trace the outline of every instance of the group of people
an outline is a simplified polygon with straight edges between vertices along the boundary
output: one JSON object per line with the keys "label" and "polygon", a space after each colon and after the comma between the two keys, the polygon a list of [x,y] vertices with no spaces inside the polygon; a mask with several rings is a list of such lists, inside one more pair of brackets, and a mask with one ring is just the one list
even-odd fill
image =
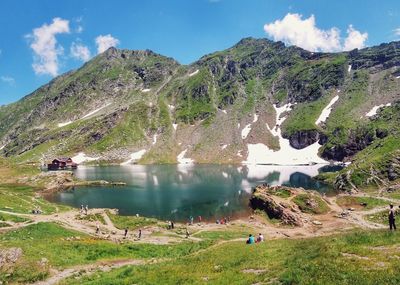
{"label": "group of people", "polygon": [[81,205],[80,210],[80,214],[86,213],[85,214],[86,216],[88,213],[89,208],[87,204],[86,206]]}
{"label": "group of people", "polygon": [[256,238],[251,234],[249,234],[249,236],[247,240],[246,239],[246,244],[250,244],[259,243],[264,241],[264,235],[263,237],[262,233],[259,233],[258,237]]}
{"label": "group of people", "polygon": [[222,219],[218,219],[216,220],[216,224],[228,224],[226,223],[230,222],[230,217],[228,216],[229,217],[225,217]]}
{"label": "group of people", "polygon": [[168,222],[167,220],[167,229],[169,230],[174,229],[175,225],[174,226],[174,222],[169,220]]}

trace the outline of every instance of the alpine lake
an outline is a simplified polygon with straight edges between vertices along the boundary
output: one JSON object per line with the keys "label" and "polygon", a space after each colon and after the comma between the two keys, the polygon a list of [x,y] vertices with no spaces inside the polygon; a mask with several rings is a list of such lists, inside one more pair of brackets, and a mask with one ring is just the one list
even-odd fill
{"label": "alpine lake", "polygon": [[91,208],[110,208],[119,210],[120,215],[138,215],[166,220],[187,221],[191,215],[196,218],[200,216],[205,220],[212,221],[226,217],[236,218],[250,214],[249,201],[252,189],[257,185],[264,183],[271,185],[282,185],[294,187],[301,187],[323,193],[333,192],[331,187],[312,178],[319,173],[338,170],[338,167],[323,165],[296,166],[256,165],[247,165],[179,164],[177,165],[140,165],[118,166],[81,166],[73,172],[77,178],[85,180],[104,180],[112,182],[123,182],[127,185],[117,186],[83,186],[70,188],[65,191],[53,193],[46,198],[52,202],[63,204],[78,208],[82,205],[87,205]]}

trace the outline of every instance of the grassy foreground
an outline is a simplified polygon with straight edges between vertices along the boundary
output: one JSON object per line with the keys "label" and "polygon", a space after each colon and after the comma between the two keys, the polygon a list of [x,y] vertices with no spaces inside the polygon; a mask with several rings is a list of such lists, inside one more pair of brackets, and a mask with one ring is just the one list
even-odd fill
{"label": "grassy foreground", "polygon": [[220,244],[199,253],[152,265],[136,266],[128,266],[108,272],[95,274],[77,279],[72,277],[61,284],[211,284],[353,284],[398,284],[400,280],[400,234],[383,231],[361,231],[339,236],[323,237],[298,240],[285,239],[268,241],[261,244],[247,245],[242,242],[229,242]]}

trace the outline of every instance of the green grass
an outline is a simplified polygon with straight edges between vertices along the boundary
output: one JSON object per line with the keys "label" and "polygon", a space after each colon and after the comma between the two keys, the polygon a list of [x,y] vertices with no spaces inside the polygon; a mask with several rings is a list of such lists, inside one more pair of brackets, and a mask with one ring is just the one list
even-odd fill
{"label": "green grass", "polygon": [[0,221],[8,221],[16,223],[20,223],[30,221],[29,219],[22,217],[10,214],[2,213],[0,213]]}
{"label": "green grass", "polygon": [[[291,239],[269,240],[263,243],[249,246],[242,242],[231,242],[219,245],[195,255],[157,264],[141,266],[128,266],[105,273],[99,273],[76,280],[72,278],[61,284],[202,284],[206,283],[213,284],[308,284],[319,284],[323,285],[338,284],[362,285],[367,284],[397,284],[400,280],[398,272],[400,268],[400,260],[390,256],[400,255],[400,235],[396,233],[392,234],[385,231],[360,231],[353,233],[326,237],[295,240]],[[247,269],[263,270],[258,274],[243,272]]]}
{"label": "green grass", "polygon": [[[196,242],[187,241],[174,245],[163,245],[145,244],[125,243],[121,245],[111,242],[103,240],[99,240],[74,231],[65,229],[58,225],[51,223],[38,223],[13,231],[0,235],[0,248],[8,248],[15,247],[23,249],[23,257],[13,270],[17,273],[6,276],[0,272],[0,281],[7,282],[18,282],[25,283],[29,281],[41,279],[48,274],[48,269],[38,270],[37,266],[29,267],[33,264],[37,264],[42,258],[48,259],[50,265],[57,268],[64,268],[80,264],[87,264],[102,260],[119,259],[123,258],[138,259],[163,258],[178,258],[207,247],[211,245],[212,241]],[[72,237],[79,237],[79,239],[69,240]]]}
{"label": "green grass", "polygon": [[107,214],[110,218],[116,228],[121,229],[125,229],[127,226],[129,230],[133,230],[141,228],[146,226],[155,225],[158,223],[158,220],[150,218],[143,217],[129,216],[125,216],[117,215],[113,214],[108,211]]}
{"label": "green grass", "polygon": [[[381,199],[368,197],[363,197],[343,196],[339,196],[336,201],[339,206],[348,208],[350,207],[359,208],[363,210],[368,210],[372,209],[376,207],[388,205],[389,203],[390,202]],[[361,204],[365,204],[364,203],[368,204],[366,206],[362,206]]]}
{"label": "green grass", "polygon": [[[298,205],[301,211],[306,213],[319,214],[324,214],[328,212],[329,208],[324,200],[320,197],[314,194],[315,195],[311,194],[306,193],[308,194],[300,194],[293,198],[293,202]],[[316,205],[314,206],[310,205],[310,203],[314,203]]]}
{"label": "green grass", "polygon": [[98,213],[97,214],[79,215],[76,217],[81,220],[85,220],[93,222],[99,222],[101,224],[105,225],[106,223],[102,214]]}
{"label": "green grass", "polygon": [[44,214],[47,214],[56,212],[58,206],[54,204],[48,202],[42,198],[35,195],[36,189],[30,186],[14,184],[0,184],[0,210],[21,213],[29,213],[37,207],[41,209]]}
{"label": "green grass", "polygon": [[[374,214],[366,215],[365,218],[367,220],[376,223],[386,225],[389,227],[388,220],[389,210],[389,206],[387,210],[384,210]],[[396,207],[397,213],[398,216],[399,214],[399,208]]]}
{"label": "green grass", "polygon": [[305,130],[315,130],[320,128],[314,124],[320,115],[322,111],[328,104],[333,97],[334,96],[323,96],[317,100],[309,103],[301,103],[295,106],[293,112],[291,112],[288,118],[283,125],[284,133],[289,136],[294,133],[298,131]]}
{"label": "green grass", "polygon": [[288,198],[292,196],[292,194],[290,190],[283,188],[279,188],[274,191],[269,191],[269,193],[275,196],[277,196],[283,198]]}

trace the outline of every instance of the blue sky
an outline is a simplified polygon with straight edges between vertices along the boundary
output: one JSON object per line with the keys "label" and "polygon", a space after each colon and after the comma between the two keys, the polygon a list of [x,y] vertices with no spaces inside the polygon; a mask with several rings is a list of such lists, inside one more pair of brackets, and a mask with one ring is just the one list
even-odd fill
{"label": "blue sky", "polygon": [[400,0],[377,1],[373,0],[292,0],[195,0],[99,1],[72,0],[10,1],[3,0],[0,5],[0,105],[13,102],[28,94],[49,81],[56,75],[78,67],[102,50],[112,45],[127,49],[150,49],[161,54],[172,57],[184,64],[191,63],[203,55],[230,47],[244,37],[268,38],[298,45],[310,50],[329,51],[347,50],[356,47],[369,46],[400,39]]}

